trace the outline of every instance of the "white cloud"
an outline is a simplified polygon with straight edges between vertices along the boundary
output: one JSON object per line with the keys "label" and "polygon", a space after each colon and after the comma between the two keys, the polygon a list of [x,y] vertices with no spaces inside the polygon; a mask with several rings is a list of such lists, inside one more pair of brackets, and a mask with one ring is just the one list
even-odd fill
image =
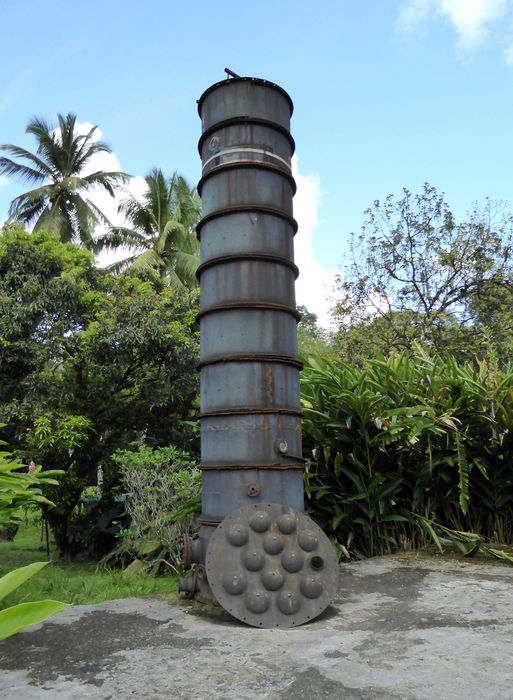
{"label": "white cloud", "polygon": [[4,186],[8,185],[10,181],[8,177],[4,175],[0,175],[0,187]]}
{"label": "white cloud", "polygon": [[329,311],[331,304],[328,299],[332,293],[337,272],[335,269],[328,269],[316,260],[313,248],[314,231],[318,221],[318,214],[320,203],[320,179],[318,175],[303,175],[299,173],[297,156],[293,156],[293,172],[297,185],[297,192],[294,199],[294,214],[299,226],[295,239],[295,261],[299,268],[300,274],[296,284],[296,293],[297,303],[305,306],[318,316],[319,326],[330,327],[330,318]]}
{"label": "white cloud", "polygon": [[432,9],[432,0],[406,0],[401,7],[399,12],[398,23],[399,29],[405,32],[409,32],[417,30],[422,23],[429,17]]}
{"label": "white cloud", "polygon": [[513,44],[507,48],[503,50],[503,57],[506,64],[510,66],[513,66]]}
{"label": "white cloud", "polygon": [[499,20],[503,18],[511,4],[511,0],[405,0],[400,9],[398,24],[400,30],[408,32],[417,30],[428,19],[439,16],[450,22],[458,35],[457,48],[460,53],[467,53],[488,41],[492,35],[492,29]]}

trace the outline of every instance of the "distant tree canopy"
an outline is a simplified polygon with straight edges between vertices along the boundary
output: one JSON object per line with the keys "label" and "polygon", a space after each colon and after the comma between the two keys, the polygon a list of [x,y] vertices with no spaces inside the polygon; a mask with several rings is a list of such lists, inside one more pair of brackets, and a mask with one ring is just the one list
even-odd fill
{"label": "distant tree canopy", "polygon": [[508,356],[512,346],[510,330],[513,326],[513,317],[511,313],[513,268],[512,248],[513,216],[504,214],[499,204],[487,201],[483,209],[475,206],[465,221],[457,223],[443,195],[426,183],[421,193],[416,196],[405,189],[400,200],[390,194],[383,203],[378,201],[367,211],[361,234],[352,238],[351,247],[352,259],[337,280],[338,299],[334,310],[338,325],[336,344],[350,355],[360,345],[359,352],[388,351],[392,349],[411,349],[416,341],[441,352],[450,352],[465,356],[479,355],[483,338],[500,346],[504,356]]}
{"label": "distant tree canopy", "polygon": [[331,355],[330,340],[329,333],[323,328],[318,326],[318,318],[316,314],[310,311],[303,305],[298,305],[296,310],[301,314],[301,318],[298,324],[298,349],[300,356],[305,357],[313,353],[325,356]]}
{"label": "distant tree canopy", "polygon": [[195,296],[130,275],[114,276],[95,267],[91,254],[71,244],[62,244],[55,235],[38,231],[30,234],[8,225],[0,237],[0,423],[6,424],[3,434],[18,451],[46,467],[66,469],[61,488],[52,497],[58,507],[50,514],[55,535],[63,553],[69,543],[68,519],[84,486],[95,483],[97,466],[104,465],[107,487],[116,474],[109,474],[110,454],[133,443],[191,448],[195,432],[188,422],[195,410],[198,390],[196,367],[198,351]]}

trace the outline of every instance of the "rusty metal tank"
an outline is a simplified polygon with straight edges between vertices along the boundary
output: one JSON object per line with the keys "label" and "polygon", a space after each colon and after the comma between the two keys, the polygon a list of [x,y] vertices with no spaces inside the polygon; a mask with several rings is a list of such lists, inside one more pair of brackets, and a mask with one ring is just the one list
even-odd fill
{"label": "rusty metal tank", "polygon": [[[280,609],[288,606],[272,600],[271,589],[259,589],[242,560],[263,546],[263,537],[279,539],[285,549],[296,549],[306,555],[297,542],[313,537],[319,546],[324,534],[304,515],[303,472],[299,386],[300,363],[297,358],[297,320],[294,284],[299,272],[294,262],[293,241],[297,229],[292,202],[296,187],[290,164],[295,145],[289,129],[293,103],[284,89],[266,80],[237,77],[219,82],[207,89],[197,103],[203,126],[199,146],[203,167],[198,189],[202,199],[202,217],[197,230],[201,242],[200,287],[200,357],[202,508],[199,540],[185,542],[185,564],[199,563],[195,578],[181,583],[181,589],[217,600],[235,616],[256,626],[282,626],[293,621]],[[300,592],[300,578],[264,549],[262,565],[287,584],[280,594],[311,600]],[[229,527],[249,532],[245,541],[219,533]],[[259,520],[269,521],[266,529],[258,531],[250,523]],[[287,533],[279,523],[294,519],[294,528]],[[304,604],[302,613],[293,615],[295,625],[305,621]],[[260,593],[269,604],[259,616]],[[323,569],[330,558],[323,540]],[[319,584],[323,590],[314,607],[332,586]],[[247,582],[237,594],[241,578]],[[251,611],[243,601],[249,596]],[[311,570],[316,582],[320,572]]]}

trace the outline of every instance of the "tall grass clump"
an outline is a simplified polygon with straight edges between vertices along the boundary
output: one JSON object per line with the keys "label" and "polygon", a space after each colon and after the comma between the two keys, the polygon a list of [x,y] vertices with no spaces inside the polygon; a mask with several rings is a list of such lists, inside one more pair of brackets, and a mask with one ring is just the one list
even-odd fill
{"label": "tall grass clump", "polygon": [[427,518],[453,530],[473,532],[492,542],[513,543],[513,373],[499,370],[484,361],[478,365],[464,364],[417,349],[412,356],[393,352],[388,358],[378,357],[362,368],[315,357],[307,359],[302,377],[305,442],[313,457],[305,477],[306,492],[310,506],[347,556],[363,557],[391,552],[402,545],[418,546],[423,543],[425,529],[418,526]]}

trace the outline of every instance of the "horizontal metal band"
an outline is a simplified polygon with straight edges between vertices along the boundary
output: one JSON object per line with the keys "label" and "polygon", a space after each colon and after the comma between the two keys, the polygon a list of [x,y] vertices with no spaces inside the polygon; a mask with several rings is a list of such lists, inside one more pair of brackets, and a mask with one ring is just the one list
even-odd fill
{"label": "horizontal metal band", "polygon": [[299,322],[301,318],[301,314],[293,307],[285,305],[267,302],[240,301],[223,304],[217,304],[202,310],[197,315],[196,320],[199,321],[205,316],[212,313],[234,310],[245,309],[263,311],[274,311],[286,313],[294,317]]}
{"label": "horizontal metal band", "polygon": [[270,470],[275,471],[298,470],[302,470],[305,468],[303,462],[299,463],[291,463],[287,464],[277,463],[242,464],[208,464],[210,463],[196,465],[202,471],[207,471],[216,470],[220,471],[235,470]]}
{"label": "horizontal metal band", "polygon": [[235,354],[214,356],[201,361],[197,366],[199,370],[204,367],[212,365],[230,362],[245,362],[268,363],[278,363],[293,366],[299,370],[303,370],[303,363],[293,357],[274,354],[255,353],[253,354]]}
{"label": "horizontal metal band", "polygon": [[297,221],[282,210],[277,208],[258,204],[244,204],[242,205],[236,205],[220,209],[210,213],[202,218],[198,223],[196,227],[197,238],[201,239],[201,230],[204,225],[215,219],[225,216],[242,213],[261,213],[277,217],[285,220],[292,226],[294,235],[298,229],[298,225]]}
{"label": "horizontal metal band", "polygon": [[[258,148],[237,146],[238,147],[230,147],[220,151],[213,155],[204,162],[202,168],[202,172],[213,161],[223,156],[234,154],[249,153],[247,154],[256,153],[262,155],[266,158],[270,158],[275,160],[282,164],[287,168],[287,172],[292,172],[291,164],[283,158],[268,150],[262,148]],[[230,161],[224,161],[221,165],[226,165],[227,163],[242,162],[235,160]],[[255,162],[260,163],[265,161],[256,160]]]}
{"label": "horizontal metal band", "polygon": [[197,521],[200,525],[216,527],[222,522],[223,518],[208,518],[200,516],[197,519]]}
{"label": "horizontal metal band", "polygon": [[295,142],[290,132],[285,127],[278,123],[271,120],[247,116],[239,116],[217,122],[204,131],[199,140],[198,145],[198,150],[201,156],[202,149],[205,141],[219,130],[232,126],[245,125],[254,125],[267,127],[276,131],[286,137],[290,144],[291,148],[291,156],[295,151]]}
{"label": "horizontal metal band", "polygon": [[287,92],[280,86],[270,81],[263,79],[251,77],[232,77],[218,82],[206,89],[197,102],[199,115],[202,115],[201,109],[207,96],[219,88],[228,84],[237,83],[248,83],[276,90],[278,92],[287,100],[290,110],[291,116],[293,112],[293,103]]}
{"label": "horizontal metal band", "polygon": [[293,196],[297,192],[297,186],[294,177],[290,174],[282,169],[272,164],[260,161],[250,161],[236,161],[220,165],[214,168],[204,175],[199,181],[197,187],[198,194],[201,196],[203,186],[206,181],[214,176],[224,172],[236,169],[258,169],[270,171],[286,179],[291,186]]}
{"label": "horizontal metal band", "polygon": [[257,407],[231,408],[219,409],[197,413],[196,418],[201,419],[213,417],[255,415],[265,414],[278,415],[288,415],[302,417],[304,412],[300,409],[284,407]]}
{"label": "horizontal metal band", "polygon": [[299,269],[290,259],[282,256],[264,253],[240,253],[220,256],[207,260],[198,267],[196,274],[198,280],[203,271],[213,266],[234,262],[245,261],[263,261],[285,266],[292,270],[296,279],[299,275]]}

